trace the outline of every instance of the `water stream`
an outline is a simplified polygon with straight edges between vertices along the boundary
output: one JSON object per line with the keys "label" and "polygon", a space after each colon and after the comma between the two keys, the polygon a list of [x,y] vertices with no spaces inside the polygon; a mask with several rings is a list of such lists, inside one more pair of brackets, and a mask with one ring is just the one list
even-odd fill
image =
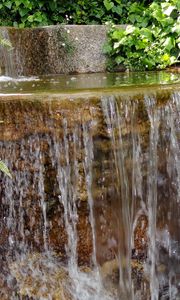
{"label": "water stream", "polygon": [[6,76],[10,76],[13,78],[17,77],[17,73],[14,61],[15,61],[15,54],[12,47],[9,35],[8,29],[4,27],[0,29],[0,33],[1,37],[4,41],[6,45],[4,47],[3,42],[0,46],[0,74],[2,74]]}
{"label": "water stream", "polygon": [[49,94],[38,91],[30,93],[11,95],[7,84],[7,92],[0,96],[0,158],[6,162],[12,174],[12,179],[2,174],[0,178],[0,261],[1,265],[0,278],[0,300],[28,299],[39,300],[102,300],[124,300],[165,299],[176,300],[180,299],[180,186],[180,151],[179,146],[180,94],[178,86],[165,88],[153,87],[149,90],[145,88],[138,89],[133,87],[106,90],[73,92],[69,93]]}

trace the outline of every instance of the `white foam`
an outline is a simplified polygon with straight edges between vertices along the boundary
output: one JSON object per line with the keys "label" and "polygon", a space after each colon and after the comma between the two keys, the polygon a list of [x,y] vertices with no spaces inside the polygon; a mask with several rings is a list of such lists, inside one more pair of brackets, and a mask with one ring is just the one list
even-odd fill
{"label": "white foam", "polygon": [[19,77],[15,78],[7,76],[0,76],[0,82],[8,82],[6,81],[19,82],[34,81],[38,81],[41,80],[37,77]]}

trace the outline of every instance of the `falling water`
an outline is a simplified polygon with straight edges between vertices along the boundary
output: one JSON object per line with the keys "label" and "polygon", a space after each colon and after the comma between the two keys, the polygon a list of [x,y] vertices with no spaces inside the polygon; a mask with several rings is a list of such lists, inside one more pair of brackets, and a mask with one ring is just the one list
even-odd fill
{"label": "falling water", "polygon": [[[120,279],[119,285],[122,295],[122,299],[134,299],[136,293],[140,297],[135,291],[131,277],[131,251],[133,248],[133,232],[139,215],[145,214],[148,220],[148,252],[147,252],[149,263],[148,268],[145,264],[145,269],[148,274],[149,279],[151,300],[159,299],[159,295],[166,297],[161,290],[169,288],[167,294],[170,299],[179,299],[180,295],[178,290],[177,277],[179,279],[180,267],[177,267],[175,271],[166,266],[166,275],[169,279],[162,278],[159,270],[165,266],[158,267],[158,264],[162,263],[163,250],[168,252],[169,265],[171,260],[179,263],[179,240],[178,233],[179,223],[178,219],[179,213],[179,152],[178,132],[179,124],[179,94],[175,92],[165,107],[156,102],[156,95],[148,96],[144,96],[144,107],[147,113],[149,125],[149,136],[148,147],[145,148],[144,138],[140,131],[137,131],[138,121],[137,112],[138,102],[132,101],[129,97],[121,102],[118,97],[112,96],[102,98],[102,106],[107,126],[107,131],[111,140],[114,157],[120,203],[119,210],[119,233],[124,228],[123,243],[121,238],[118,248]],[[166,178],[162,178],[161,167],[166,168],[168,174],[162,174]],[[164,207],[167,200],[168,204],[168,212],[164,213]],[[128,163],[132,158],[130,174],[128,175],[129,170]],[[168,239],[162,228],[166,228],[168,234]],[[164,197],[161,189],[166,189]],[[174,242],[173,237],[173,229],[176,236]],[[173,189],[173,194],[166,191]],[[172,216],[173,212],[176,216],[175,220]],[[128,148],[127,150],[126,144],[128,139]],[[171,196],[171,201],[166,195]],[[174,248],[173,255],[171,247]],[[171,178],[170,182],[167,177]],[[167,135],[169,131],[169,138]],[[159,255],[159,262],[157,258]]]}
{"label": "falling water", "polygon": [[[126,149],[124,149],[122,134],[122,129],[125,125],[126,121],[129,117],[129,111],[130,107],[125,104],[127,103],[121,105],[120,110],[117,103],[115,97],[111,96],[113,97],[102,99],[102,105],[107,122],[107,129],[109,133],[110,137],[112,141],[112,147],[114,154],[115,163],[117,180],[118,187],[120,190],[118,199],[120,203],[119,208],[118,229],[121,233],[121,237],[123,241],[119,241],[118,249],[120,278],[120,293],[122,293],[122,298],[127,299],[134,298],[132,289],[131,274],[131,242],[130,237],[132,233],[132,221],[133,207],[134,203],[132,201],[132,205],[129,205],[130,197],[130,190],[128,177],[126,168],[125,163]],[[121,109],[125,115],[123,117],[120,113]]]}
{"label": "falling water", "polygon": [[[98,98],[80,101],[78,106],[67,100],[63,103],[50,101],[45,102],[16,102],[16,113],[12,121],[13,102],[2,103],[3,118],[7,121],[9,133],[3,132],[0,144],[1,159],[7,163],[13,175],[13,180],[2,174],[1,178],[1,229],[3,238],[0,244],[3,259],[1,275],[3,279],[2,293],[5,288],[13,300],[26,296],[36,299],[113,300],[168,299],[175,300],[180,299],[180,289],[179,285],[180,275],[179,263],[180,259],[179,217],[180,213],[180,190],[178,185],[180,180],[179,150],[179,128],[180,96],[178,92],[172,92],[167,101],[160,101],[157,94],[123,95],[105,95]],[[138,235],[137,227],[143,228],[142,216],[148,226],[142,236]]]}
{"label": "falling water", "polygon": [[[100,275],[98,269],[96,258],[95,229],[93,210],[93,202],[91,186],[92,184],[92,174],[93,144],[87,127],[83,125],[83,133],[81,130],[80,126],[76,125],[71,135],[68,132],[68,122],[65,118],[63,121],[63,140],[60,141],[55,137],[51,146],[51,156],[53,161],[53,165],[57,168],[57,179],[60,193],[59,200],[64,209],[64,221],[67,234],[66,252],[68,257],[68,270],[71,281],[70,293],[77,299],[81,300],[85,299],[90,300],[98,300],[103,296],[104,299],[110,299],[103,290],[101,284]],[[92,230],[93,249],[91,262],[93,270],[93,274],[83,272],[78,265],[78,255],[77,251],[78,243],[78,234],[77,230],[78,220],[78,207],[77,207],[79,195],[79,186],[78,188],[80,172],[79,160],[83,158],[84,155],[84,165],[83,167],[86,180],[86,187],[87,191],[89,208],[90,212],[89,216],[89,220]],[[81,154],[84,144],[84,152]]]}
{"label": "falling water", "polygon": [[147,188],[147,197],[148,215],[149,225],[148,229],[149,239],[149,243],[148,256],[150,260],[150,282],[151,300],[158,300],[159,291],[158,290],[158,281],[156,275],[155,269],[156,265],[156,257],[155,253],[156,245],[156,227],[157,205],[157,178],[158,180],[157,173],[158,164],[157,157],[158,133],[159,129],[159,116],[160,118],[159,110],[155,108],[155,102],[156,100],[152,97],[145,97],[145,101],[147,109],[150,125],[149,149],[148,158],[149,163],[147,169],[148,167]]}
{"label": "falling water", "polygon": [[8,29],[4,27],[4,28],[1,29],[0,34],[0,35],[5,42],[5,45],[0,45],[0,54],[1,62],[2,74],[6,76],[17,77],[17,74],[14,61],[14,53],[9,36],[8,31]]}

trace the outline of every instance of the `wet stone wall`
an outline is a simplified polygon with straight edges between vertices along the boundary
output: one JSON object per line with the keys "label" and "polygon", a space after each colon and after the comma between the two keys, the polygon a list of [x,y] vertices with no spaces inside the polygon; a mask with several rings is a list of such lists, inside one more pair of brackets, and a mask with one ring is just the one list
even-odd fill
{"label": "wet stone wall", "polygon": [[[69,274],[80,267],[93,268],[118,258],[122,276],[121,289],[125,296],[131,297],[134,292],[131,282],[131,262],[133,257],[143,263],[148,257],[149,266],[148,285],[151,292],[154,287],[154,279],[160,276],[156,270],[159,260],[166,270],[165,280],[169,280],[169,274],[174,271],[173,284],[178,288],[179,269],[168,269],[172,263],[174,267],[178,262],[178,256],[168,256],[168,247],[165,232],[168,231],[170,244],[172,248],[179,244],[179,225],[178,218],[180,214],[178,181],[180,176],[178,167],[179,135],[179,92],[166,89],[153,92],[141,91],[130,94],[127,92],[123,94],[99,93],[91,95],[59,95],[1,96],[0,105],[0,147],[1,159],[7,163],[12,175],[12,179],[0,174],[0,248],[2,268],[0,279],[1,288],[12,293],[14,280],[21,282],[17,269],[11,270],[12,263],[22,259],[34,261],[34,253],[56,255],[63,266],[68,266]],[[163,261],[156,247],[157,236],[160,245],[167,254],[167,262]],[[128,281],[131,287],[130,291],[126,287]],[[11,274],[11,280],[7,282],[8,274]],[[110,299],[118,299],[111,295]]]}
{"label": "wet stone wall", "polygon": [[[32,29],[0,28],[1,35],[12,43],[12,50],[0,49],[0,57],[2,73],[11,76],[15,76],[19,75],[24,76],[31,76],[51,74],[71,74],[99,72],[104,72],[106,69],[106,59],[103,53],[103,46],[106,40],[107,27],[100,25],[58,25]],[[13,64],[12,68],[8,64]]]}

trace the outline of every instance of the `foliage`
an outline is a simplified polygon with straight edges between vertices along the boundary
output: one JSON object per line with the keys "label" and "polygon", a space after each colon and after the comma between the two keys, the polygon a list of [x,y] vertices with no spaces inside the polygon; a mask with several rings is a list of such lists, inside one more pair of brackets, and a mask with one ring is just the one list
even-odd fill
{"label": "foliage", "polygon": [[[10,26],[17,26],[21,28],[23,27],[30,26],[28,27],[34,26],[38,26],[39,24],[43,25],[47,25],[50,23],[46,14],[46,2],[48,1],[43,0],[37,1],[39,0],[32,0],[34,1],[26,0],[1,0],[0,9],[1,13],[0,22],[1,25]],[[47,2],[50,3],[50,1]]]}
{"label": "foliage", "polygon": [[[124,0],[91,0],[93,1],[85,0],[70,0],[66,1],[62,0],[1,0],[0,7],[0,25],[8,26],[29,27],[42,26],[61,23],[70,24],[101,24],[113,20],[114,23],[122,23],[126,22],[126,18],[128,13],[128,10],[131,4],[139,1],[132,0],[130,1]],[[148,3],[148,1],[146,0],[138,2]]]}
{"label": "foliage", "polygon": [[5,163],[1,160],[0,161],[0,171],[1,171],[11,178],[12,178],[11,174],[8,168]]}
{"label": "foliage", "polygon": [[136,1],[118,0],[104,0],[103,2],[107,12],[111,13],[111,17],[110,20],[114,22],[112,23],[122,24],[126,24],[127,22],[128,15],[130,10],[133,5],[141,7],[141,4],[145,6],[150,2],[153,2],[151,1],[146,0],[142,1]]}
{"label": "foliage", "polygon": [[104,52],[109,56],[109,68],[112,69],[122,64],[129,70],[144,70],[163,69],[171,65],[176,62],[179,62],[180,54],[180,4],[179,0],[168,0],[165,2],[154,1],[147,7],[142,3],[134,3],[129,7],[127,19],[127,23],[132,24],[123,29],[113,25],[111,27],[108,36],[108,41],[104,48]]}
{"label": "foliage", "polygon": [[[113,68],[122,64],[127,68],[131,70],[145,70],[162,69],[178,61],[179,61],[180,37],[180,18],[179,14],[180,8],[180,4],[179,0],[147,0],[141,1],[129,0],[70,0],[66,1],[62,0],[1,0],[0,5],[0,25],[16,26],[21,28],[26,27],[44,26],[54,24],[103,24],[107,22],[114,24],[130,24],[126,29],[118,28],[112,25],[108,35],[108,42],[105,46],[104,51],[109,58],[110,64],[109,68]],[[2,44],[5,41],[1,40]]]}

